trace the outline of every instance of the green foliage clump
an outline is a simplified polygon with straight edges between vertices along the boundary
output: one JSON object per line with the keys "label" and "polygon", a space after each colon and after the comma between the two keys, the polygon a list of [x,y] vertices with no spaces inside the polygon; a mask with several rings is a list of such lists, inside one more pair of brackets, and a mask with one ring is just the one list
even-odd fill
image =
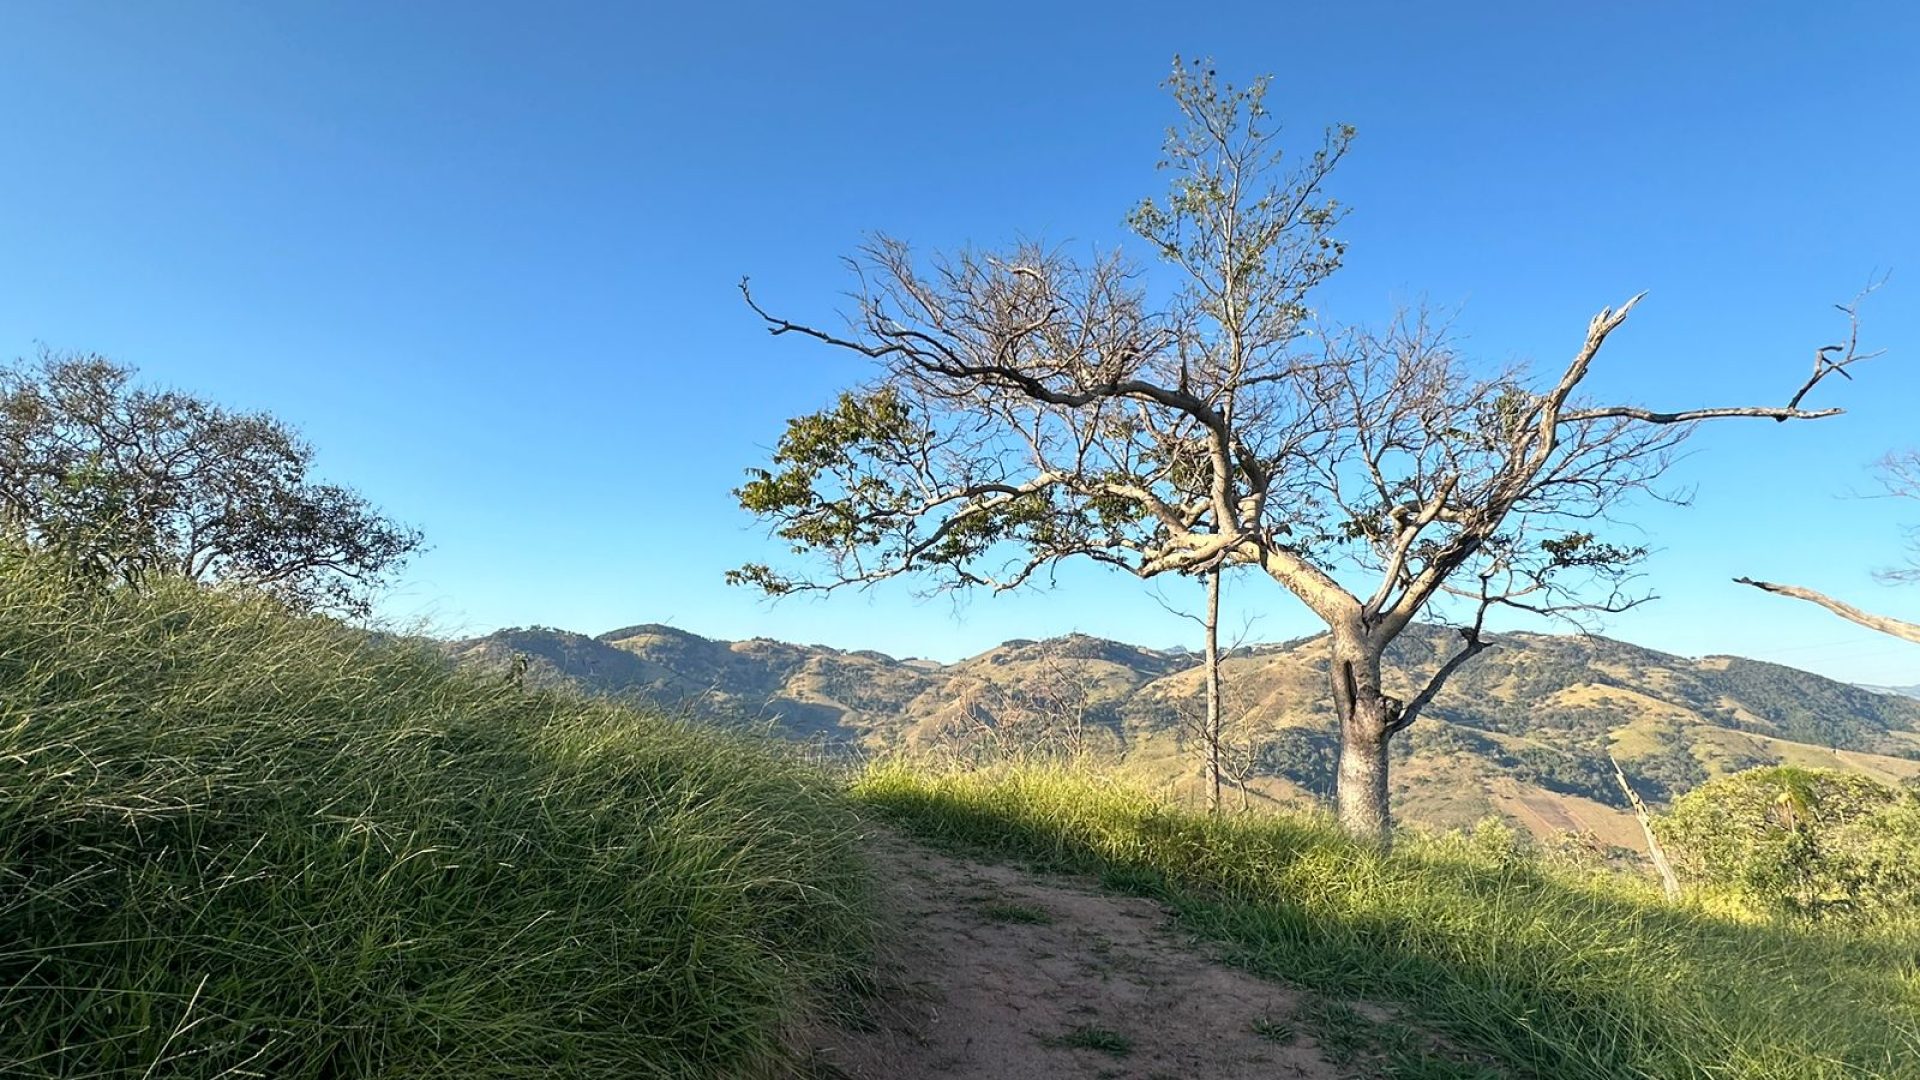
{"label": "green foliage clump", "polygon": [[1125,1057],[1133,1051],[1133,1040],[1123,1033],[1096,1025],[1080,1025],[1051,1040],[1051,1044],[1059,1047],[1094,1050],[1116,1057]]}
{"label": "green foliage clump", "polygon": [[[1220,817],[1182,811],[1138,791],[1079,774],[1035,769],[937,775],[890,765],[873,771],[855,786],[860,798],[924,837],[1096,874],[1111,886],[1156,897],[1185,925],[1249,968],[1334,997],[1397,1002],[1407,1017],[1464,1051],[1494,1059],[1515,1075],[1574,1080],[1855,1080],[1910,1077],[1920,1056],[1920,981],[1913,966],[1920,939],[1912,927],[1742,921],[1665,903],[1642,881],[1556,871],[1526,854],[1509,830],[1399,837],[1392,852],[1346,837],[1327,819],[1297,816]],[[1441,1075],[1481,1075],[1463,1067]]]}
{"label": "green foliage clump", "polygon": [[421,546],[421,534],[384,516],[356,491],[310,477],[314,452],[290,427],[266,413],[238,413],[178,391],[144,388],[134,383],[134,370],[101,357],[42,355],[37,363],[0,364],[0,539],[36,548],[68,573],[134,585],[174,575],[269,590],[295,606],[366,615],[374,593]]}
{"label": "green foliage clump", "polygon": [[1520,778],[1550,790],[1584,797],[1607,805],[1620,805],[1624,799],[1603,753],[1583,747],[1566,750],[1549,746],[1529,745],[1520,748],[1511,755],[1512,769]]}
{"label": "green foliage clump", "polygon": [[1656,826],[1671,852],[1676,870],[1691,884],[1762,907],[1817,915],[1837,912],[1911,914],[1920,908],[1920,796],[1856,774],[1782,766],[1750,770],[1713,780],[1677,800]]}
{"label": "green foliage clump", "polygon": [[372,637],[323,618],[291,616],[275,601],[167,580],[143,589],[85,587],[18,557],[0,559],[0,1024],[0,1075],[11,1077],[329,1078],[734,1077],[767,1073],[783,1059],[783,1039],[836,981],[857,976],[868,933],[853,820],[839,791],[801,766],[748,745],[620,708],[455,672],[433,645]]}

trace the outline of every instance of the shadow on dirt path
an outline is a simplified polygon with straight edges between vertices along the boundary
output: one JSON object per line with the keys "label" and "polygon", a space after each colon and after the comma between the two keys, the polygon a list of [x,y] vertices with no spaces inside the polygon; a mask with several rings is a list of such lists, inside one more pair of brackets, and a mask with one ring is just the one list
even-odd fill
{"label": "shadow on dirt path", "polygon": [[1215,962],[1174,925],[1158,902],[1101,892],[1090,883],[955,857],[882,832],[870,844],[885,915],[894,924],[890,952],[883,956],[866,1022],[816,1033],[815,1076],[872,1080],[920,1078],[1076,1078],[1326,1080],[1355,1075],[1330,1063],[1294,1017],[1306,998],[1297,991]]}

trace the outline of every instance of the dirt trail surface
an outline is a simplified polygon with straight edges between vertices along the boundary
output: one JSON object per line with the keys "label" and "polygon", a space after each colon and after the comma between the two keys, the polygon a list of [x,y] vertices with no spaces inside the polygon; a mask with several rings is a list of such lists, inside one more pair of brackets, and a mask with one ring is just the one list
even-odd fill
{"label": "dirt trail surface", "polygon": [[815,1035],[815,1075],[870,1080],[922,1078],[1078,1078],[1323,1080],[1353,1075],[1330,1064],[1291,1018],[1302,999],[1298,992],[1213,961],[1177,928],[1158,902],[1100,892],[1092,883],[957,858],[883,834],[870,847],[893,932],[866,1021],[828,1029]]}

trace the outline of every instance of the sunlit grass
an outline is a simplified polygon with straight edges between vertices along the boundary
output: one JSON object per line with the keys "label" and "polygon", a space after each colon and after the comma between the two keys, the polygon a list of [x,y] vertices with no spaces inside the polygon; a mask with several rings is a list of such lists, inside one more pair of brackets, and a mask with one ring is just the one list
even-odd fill
{"label": "sunlit grass", "polygon": [[[143,595],[75,589],[19,563],[0,565],[0,1077],[280,1078],[747,1077],[777,1073],[803,1024],[861,988],[874,923],[854,842],[860,826],[841,786],[783,754],[645,714],[450,671],[432,647],[376,638],[246,598],[165,585]],[[1777,924],[1729,910],[1667,906],[1640,882],[1553,870],[1492,836],[1407,837],[1391,855],[1347,841],[1325,820],[1296,816],[1206,818],[1081,772],[1035,767],[951,774],[893,765],[854,781],[856,800],[925,838],[1096,875],[1112,887],[1157,897],[1232,961],[1313,990],[1319,1011],[1263,1020],[1265,1039],[1348,1037],[1350,1054],[1399,1078],[1479,1075],[1482,1060],[1516,1076],[1661,1080],[1830,1080],[1920,1076],[1920,928]],[[1353,1001],[1385,1004],[1409,1026],[1390,1040],[1339,1010]],[[982,909],[1000,922],[1044,924],[1051,913],[1009,901]]]}
{"label": "sunlit grass", "polygon": [[1793,1080],[1920,1077],[1920,934],[1906,929],[1767,924],[1663,905],[1655,892],[1634,881],[1562,873],[1486,838],[1409,836],[1390,854],[1348,841],[1328,821],[1292,816],[1208,818],[1082,774],[1037,768],[942,774],[883,765],[856,782],[859,798],[918,836],[1100,875],[1110,886],[1164,899],[1183,922],[1241,965],[1334,997],[1388,1003],[1465,1051],[1488,1055],[1516,1074],[1558,1078]]}
{"label": "sunlit grass", "polygon": [[450,672],[432,648],[370,638],[325,619],[289,617],[268,603],[166,584],[145,595],[72,589],[20,562],[0,566],[0,1076],[300,1078],[737,1077],[773,1070],[793,1029],[859,969],[870,926],[850,811],[838,786],[779,756],[655,717]]}

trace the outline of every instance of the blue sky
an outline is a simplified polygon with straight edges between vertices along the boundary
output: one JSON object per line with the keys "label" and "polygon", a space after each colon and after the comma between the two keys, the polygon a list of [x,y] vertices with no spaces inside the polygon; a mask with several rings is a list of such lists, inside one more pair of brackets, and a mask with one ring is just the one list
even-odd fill
{"label": "blue sky", "polygon": [[[1877,455],[1912,443],[1920,383],[1920,76],[1920,18],[1908,4],[1483,4],[945,5],[80,4],[13,0],[0,17],[0,352],[93,349],[139,366],[150,378],[288,417],[320,447],[322,468],[428,532],[432,546],[384,611],[456,633],[538,623],[591,631],[653,620],[720,637],[768,636],[952,659],[1007,638],[1080,630],[1160,645],[1194,636],[1133,580],[1083,568],[1045,595],[917,601],[908,585],[775,605],[721,584],[724,569],[779,553],[727,494],[794,416],[863,375],[848,358],[763,334],[733,291],[743,273],[781,311],[829,317],[847,283],[836,260],[871,229],[930,248],[1034,236],[1083,245],[1120,243],[1124,211],[1165,181],[1152,168],[1170,109],[1159,85],[1175,52],[1213,56],[1227,77],[1276,76],[1269,104],[1304,140],[1332,121],[1360,130],[1333,191],[1351,207],[1349,265],[1320,299],[1329,316],[1363,322],[1420,297],[1451,309],[1479,355],[1562,363],[1594,310],[1651,290],[1591,381],[1596,391],[1659,406],[1783,399],[1836,326],[1831,308],[1880,270],[1894,275],[1866,312],[1868,337],[1893,351],[1854,384],[1821,389],[1842,420],[1704,430],[1673,477],[1698,491],[1692,506],[1639,508],[1656,603],[1609,622],[1608,633],[1686,654],[1737,652],[1871,682],[1920,682],[1920,651],[1727,581],[1738,573],[1800,582],[1920,619],[1920,589],[1878,586],[1869,571],[1902,558],[1901,522],[1920,522],[1920,505],[1860,498]],[[1311,619],[1276,586],[1246,578],[1229,596],[1230,617],[1268,639],[1309,632]]]}

